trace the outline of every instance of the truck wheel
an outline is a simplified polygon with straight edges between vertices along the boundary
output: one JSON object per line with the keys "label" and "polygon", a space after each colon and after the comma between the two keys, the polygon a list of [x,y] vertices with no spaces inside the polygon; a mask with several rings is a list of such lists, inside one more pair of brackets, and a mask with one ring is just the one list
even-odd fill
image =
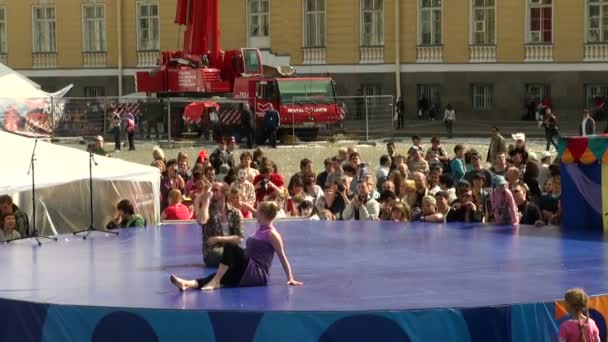
{"label": "truck wheel", "polygon": [[295,133],[298,138],[302,141],[307,142],[315,141],[318,137],[319,133],[319,128],[304,128],[300,129],[296,129]]}

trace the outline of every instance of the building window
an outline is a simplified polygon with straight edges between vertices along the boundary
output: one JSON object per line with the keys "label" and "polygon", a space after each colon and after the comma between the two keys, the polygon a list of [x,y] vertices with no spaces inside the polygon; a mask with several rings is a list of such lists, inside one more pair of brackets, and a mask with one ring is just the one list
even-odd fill
{"label": "building window", "polygon": [[101,97],[105,96],[105,92],[104,87],[84,87],[84,96],[87,97]]}
{"label": "building window", "polygon": [[56,52],[56,35],[55,8],[47,6],[37,6],[33,8],[33,23],[34,27],[33,30],[34,38],[33,36],[34,45],[33,49],[35,53],[47,53]]}
{"label": "building window", "polygon": [[599,104],[604,103],[608,100],[608,84],[589,84],[585,86],[585,107],[591,109],[598,107]]}
{"label": "building window", "polygon": [[383,0],[362,0],[362,14],[361,18],[362,24],[362,35],[361,40],[362,46],[384,46],[384,33]]}
{"label": "building window", "polygon": [[419,20],[420,26],[419,30],[420,34],[420,45],[440,45],[442,37],[442,0],[420,0],[420,16]]}
{"label": "building window", "polygon": [[476,84],[478,85],[472,85],[472,100],[473,110],[478,111],[484,111],[493,109],[494,105],[494,89],[493,85],[486,84],[482,85]]}
{"label": "building window", "polygon": [[269,37],[269,0],[249,0],[249,37]]}
{"label": "building window", "polygon": [[587,42],[591,43],[606,42],[608,41],[608,0],[587,0]]}
{"label": "building window", "polygon": [[4,7],[0,7],[0,54],[6,54],[7,52],[6,30],[6,11]]}
{"label": "building window", "polygon": [[549,84],[526,84],[526,93],[529,99],[529,100],[533,100],[535,104],[539,104],[545,97],[550,97],[551,88]]}
{"label": "building window", "polygon": [[325,47],[325,0],[304,0],[304,47]]}
{"label": "building window", "polygon": [[473,7],[472,10],[472,45],[495,45],[495,0],[472,0]]}
{"label": "building window", "polygon": [[105,14],[105,9],[103,5],[85,5],[83,8],[83,23],[84,45],[84,52],[97,52],[106,50]]}
{"label": "building window", "polygon": [[528,14],[529,18],[528,23],[528,43],[552,43],[552,20],[553,22],[552,0],[528,0]]}
{"label": "building window", "polygon": [[418,109],[422,109],[424,111],[428,110],[434,104],[439,105],[441,101],[440,90],[440,86],[437,84],[417,84],[417,101],[418,99],[417,105]]}
{"label": "building window", "polygon": [[138,49],[141,51],[155,51],[160,49],[159,34],[159,19],[158,2],[142,2],[138,4]]}

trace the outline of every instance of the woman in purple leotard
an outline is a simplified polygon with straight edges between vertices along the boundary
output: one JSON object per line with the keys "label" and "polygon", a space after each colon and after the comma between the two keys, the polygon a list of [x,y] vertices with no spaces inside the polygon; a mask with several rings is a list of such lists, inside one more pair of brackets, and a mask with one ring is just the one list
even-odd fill
{"label": "woman in purple leotard", "polygon": [[[303,284],[294,279],[289,262],[286,256],[281,236],[272,223],[281,208],[275,202],[264,202],[259,205],[257,213],[257,220],[260,226],[254,235],[248,238],[245,250],[234,244],[228,244],[224,245],[223,255],[217,272],[205,278],[193,280],[186,280],[171,274],[170,280],[179,290],[183,291],[189,289],[213,290],[222,287],[257,286],[262,286],[267,284],[270,269],[275,251],[280,260],[287,278],[287,285],[297,286]],[[208,239],[220,239],[223,237],[211,237]]]}

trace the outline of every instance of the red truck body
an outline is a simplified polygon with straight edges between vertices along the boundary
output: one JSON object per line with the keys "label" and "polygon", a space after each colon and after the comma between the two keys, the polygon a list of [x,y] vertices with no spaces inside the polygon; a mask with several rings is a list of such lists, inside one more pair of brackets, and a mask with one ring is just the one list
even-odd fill
{"label": "red truck body", "polygon": [[159,54],[158,68],[150,72],[144,71],[136,73],[136,88],[138,92],[144,92],[162,97],[185,97],[206,98],[215,96],[228,97],[249,102],[250,106],[256,113],[256,117],[261,120],[266,110],[271,106],[280,112],[282,125],[287,126],[294,125],[299,128],[319,127],[340,122],[345,117],[336,102],[333,79],[326,77],[265,77],[261,54],[258,49],[252,48],[224,51],[220,50],[219,9],[219,0],[177,0],[177,9],[175,23],[187,26],[184,35],[184,45],[182,51],[164,51]]}

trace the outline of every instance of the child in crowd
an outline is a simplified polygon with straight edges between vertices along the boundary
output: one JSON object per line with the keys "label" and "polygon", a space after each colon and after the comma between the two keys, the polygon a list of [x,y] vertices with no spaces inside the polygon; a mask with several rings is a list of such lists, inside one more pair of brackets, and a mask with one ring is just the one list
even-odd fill
{"label": "child in crowd", "polygon": [[559,342],[600,342],[599,331],[594,320],[590,318],[588,304],[588,295],[581,289],[571,289],[565,293],[565,304],[571,318],[560,325],[559,332]]}

